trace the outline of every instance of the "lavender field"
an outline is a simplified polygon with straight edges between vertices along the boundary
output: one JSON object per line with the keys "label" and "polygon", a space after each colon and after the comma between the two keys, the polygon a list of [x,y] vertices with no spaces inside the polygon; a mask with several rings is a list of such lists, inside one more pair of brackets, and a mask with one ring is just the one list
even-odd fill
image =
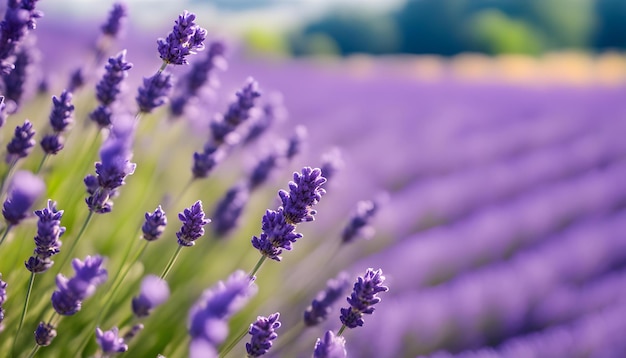
{"label": "lavender field", "polygon": [[249,56],[244,44],[203,30],[203,19],[180,9],[159,33],[141,32],[133,24],[134,15],[119,4],[97,22],[65,22],[38,12],[36,0],[8,1],[0,32],[2,179],[3,222],[0,237],[0,356],[13,357],[244,357],[624,357],[626,350],[622,332],[626,329],[626,140],[626,58],[617,53],[594,56],[563,54],[539,58],[462,56],[454,58],[357,56],[345,59],[292,59]]}

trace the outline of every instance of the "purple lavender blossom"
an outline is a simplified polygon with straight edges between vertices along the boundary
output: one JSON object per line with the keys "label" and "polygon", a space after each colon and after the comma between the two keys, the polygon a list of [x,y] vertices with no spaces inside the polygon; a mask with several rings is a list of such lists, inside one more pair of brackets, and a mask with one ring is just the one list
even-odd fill
{"label": "purple lavender blossom", "polygon": [[64,211],[56,209],[56,201],[48,200],[46,208],[34,212],[39,218],[37,225],[37,234],[34,239],[36,246],[34,253],[25,264],[27,269],[33,273],[41,273],[46,271],[55,263],[49,259],[60,252],[61,242],[59,239],[65,232],[66,228],[59,225]]}
{"label": "purple lavender blossom", "polygon": [[211,128],[214,141],[220,143],[226,141],[226,137],[238,127],[242,123],[250,117],[252,108],[254,107],[256,99],[262,95],[258,88],[258,84],[253,78],[248,78],[243,88],[236,93],[237,100],[231,103],[228,109],[224,115],[217,114],[211,123]]}
{"label": "purple lavender blossom", "polygon": [[369,223],[376,214],[378,210],[378,205],[373,201],[367,200],[357,202],[357,207],[355,212],[342,232],[341,239],[342,237],[342,243],[349,243],[358,237],[369,238],[373,235],[373,228],[367,224]]}
{"label": "purple lavender blossom", "polygon": [[385,279],[380,268],[375,271],[371,268],[368,268],[364,276],[358,277],[353,289],[352,295],[346,299],[350,307],[341,309],[341,313],[340,320],[346,327],[351,328],[361,326],[365,323],[362,318],[363,314],[371,314],[375,311],[373,306],[381,301],[377,294],[381,292],[385,292],[389,290],[383,283]]}
{"label": "purple lavender blossom", "polygon": [[57,336],[57,332],[52,324],[49,324],[44,322],[40,322],[37,328],[34,333],[35,341],[38,346],[47,346],[51,344],[53,339]]}
{"label": "purple lavender blossom", "polygon": [[291,160],[298,154],[302,151],[302,147],[307,135],[306,127],[300,125],[295,128],[294,134],[288,139],[287,147],[285,152],[285,156],[287,160]]}
{"label": "purple lavender blossom", "polygon": [[101,128],[109,128],[112,124],[112,117],[113,113],[110,107],[103,105],[99,105],[89,114],[89,118],[97,124]]}
{"label": "purple lavender blossom", "polygon": [[158,239],[162,234],[167,224],[167,218],[160,204],[151,215],[148,211],[145,214],[145,221],[142,226],[143,238],[148,241],[154,241]]}
{"label": "purple lavender blossom", "polygon": [[2,306],[3,306],[7,298],[7,294],[6,290],[7,286],[7,283],[1,280],[1,273],[0,276],[0,333],[3,331],[4,327],[3,323],[2,323],[4,319],[4,310]]}
{"label": "purple lavender blossom", "polygon": [[0,72],[4,73],[8,73],[13,69],[13,65],[8,59],[15,54],[16,50],[29,30],[35,29],[36,25],[35,20],[43,16],[41,12],[35,9],[36,0],[28,1],[8,1],[8,7],[5,12],[3,21],[0,24]]}
{"label": "purple lavender blossom", "polygon": [[45,185],[42,179],[27,171],[17,171],[13,177],[8,192],[8,196],[4,203],[2,212],[5,219],[9,225],[17,225],[28,216],[30,209],[45,190]]}
{"label": "purple lavender blossom", "polygon": [[9,73],[2,76],[3,84],[4,82],[3,93],[7,99],[13,101],[16,111],[20,105],[24,96],[26,81],[27,81],[31,65],[35,60],[34,48],[31,47],[29,43],[23,43],[16,52],[13,64],[13,70]]}
{"label": "purple lavender blossom", "polygon": [[54,134],[48,134],[43,137],[40,143],[40,145],[46,154],[54,155],[61,151],[64,147],[64,142],[63,137],[56,133]]}
{"label": "purple lavender blossom", "polygon": [[98,326],[96,329],[96,340],[101,349],[103,354],[108,354],[126,352],[128,349],[128,345],[124,343],[124,339],[119,337],[119,331],[117,327],[113,327],[111,330],[103,332]]}
{"label": "purple lavender blossom", "polygon": [[176,234],[179,246],[185,246],[187,247],[195,245],[195,240],[203,236],[205,231],[203,227],[204,226],[212,221],[207,218],[205,220],[205,214],[202,207],[202,202],[198,199],[190,208],[184,209],[184,211],[178,215],[179,219],[183,223],[180,230]]}
{"label": "purple lavender blossom", "polygon": [[65,89],[59,97],[54,96],[52,97],[53,107],[49,117],[50,123],[53,129],[56,133],[64,132],[68,126],[73,122],[74,105],[72,103],[72,93],[66,90]]}
{"label": "purple lavender blossom", "polygon": [[262,107],[262,115],[255,118],[255,119],[250,125],[243,142],[245,146],[255,141],[265,133],[272,125],[275,122],[284,120],[287,116],[287,112],[283,104],[283,98],[282,94],[274,92],[269,94],[267,101]]}
{"label": "purple lavender blossom", "polygon": [[295,179],[289,183],[290,192],[281,189],[278,193],[283,205],[284,213],[287,223],[296,224],[303,222],[313,221],[316,211],[311,209],[312,206],[318,203],[325,191],[321,186],[327,181],[321,174],[321,170],[318,168],[313,169],[309,167],[304,167],[300,173],[295,172],[293,178]]}
{"label": "purple lavender blossom", "polygon": [[201,178],[206,178],[218,163],[222,161],[225,155],[224,151],[217,146],[207,143],[204,147],[203,153],[195,152],[193,158],[192,174],[194,179]]}
{"label": "purple lavender blossom", "polygon": [[157,41],[159,54],[164,63],[169,64],[180,65],[187,64],[187,56],[203,49],[207,31],[194,23],[196,15],[185,10],[176,20],[172,30],[168,35],[166,39],[161,38]]}
{"label": "purple lavender blossom", "polygon": [[22,126],[17,126],[14,132],[14,136],[11,141],[7,145],[7,155],[6,162],[11,163],[27,156],[31,152],[33,147],[36,143],[34,139],[35,131],[30,121],[26,119]]}
{"label": "purple lavender blossom", "polygon": [[56,312],[61,315],[72,315],[80,311],[82,305],[82,301],[91,296],[99,285],[105,282],[107,278],[107,271],[102,266],[104,260],[102,256],[87,256],[83,262],[76,258],[72,262],[72,266],[75,272],[75,276],[70,279],[68,279],[60,273],[56,278],[57,289],[52,296],[52,305]]}
{"label": "purple lavender blossom", "polygon": [[237,184],[229,189],[221,200],[216,205],[213,215],[213,226],[214,231],[219,237],[223,237],[233,230],[237,226],[243,210],[249,198],[248,186],[241,184]]}
{"label": "purple lavender blossom", "polygon": [[349,278],[347,273],[341,272],[336,278],[328,280],[325,290],[318,293],[317,297],[312,302],[310,306],[304,311],[304,323],[308,326],[315,326],[326,320],[328,316],[332,311],[332,306],[345,292],[349,286]]}
{"label": "purple lavender blossom", "polygon": [[166,103],[170,91],[172,87],[172,78],[170,74],[158,72],[151,77],[143,79],[143,85],[138,90],[138,94],[136,99],[140,112],[149,113],[158,107]]}
{"label": "purple lavender blossom", "polygon": [[121,85],[123,81],[128,75],[128,70],[132,68],[133,64],[126,61],[126,50],[121,50],[116,56],[108,58],[108,62],[105,66],[105,72],[103,76],[96,86],[96,96],[100,104],[109,107],[118,97],[121,91]]}
{"label": "purple lavender blossom", "polygon": [[109,15],[105,23],[101,27],[102,33],[106,36],[115,38],[119,33],[121,29],[122,24],[122,19],[127,16],[127,9],[125,4],[121,3],[115,3],[109,13]]}
{"label": "purple lavender blossom", "polygon": [[86,81],[85,75],[82,68],[78,66],[70,75],[70,79],[67,88],[68,91],[74,92],[81,88],[85,85]]}
{"label": "purple lavender blossom", "polygon": [[258,162],[256,166],[253,169],[249,179],[248,185],[251,191],[255,190],[260,186],[267,181],[272,171],[281,165],[284,160],[282,156],[274,152],[269,154]]}
{"label": "purple lavender blossom", "polygon": [[223,57],[225,50],[225,44],[221,41],[214,41],[209,45],[206,57],[199,61],[194,62],[190,70],[182,80],[182,85],[183,89],[179,95],[172,99],[170,107],[170,112],[177,117],[183,114],[189,100],[197,96],[201,88],[208,82],[210,82],[211,76],[214,69],[225,69],[226,63]]}
{"label": "purple lavender blossom", "polygon": [[217,347],[228,337],[228,319],[245,305],[249,299],[257,293],[257,286],[247,275],[244,271],[239,270],[232,273],[226,282],[219,281],[212,288],[205,290],[189,311],[188,328],[191,337],[190,358],[201,358],[217,356]]}
{"label": "purple lavender blossom", "polygon": [[347,358],[347,353],[345,347],[345,340],[342,336],[337,336],[331,331],[327,331],[324,336],[323,340],[318,338],[315,345],[313,356],[315,358]]}
{"label": "purple lavender blossom", "polygon": [[131,303],[133,312],[137,317],[144,317],[149,315],[152,309],[166,301],[169,297],[170,293],[168,285],[166,281],[154,275],[147,275],[142,281],[139,296],[133,298]]}
{"label": "purple lavender blossom", "polygon": [[276,261],[281,261],[282,257],[280,255],[283,250],[291,250],[293,244],[303,235],[295,232],[295,225],[286,221],[282,208],[279,208],[278,211],[267,210],[262,219],[262,232],[259,237],[253,236],[252,241],[253,247],[260,251],[261,254]]}
{"label": "purple lavender blossom", "polygon": [[278,336],[275,331],[281,326],[281,322],[278,320],[281,313],[277,312],[266,317],[262,316],[258,316],[256,321],[250,325],[248,333],[252,336],[250,342],[246,343],[246,350],[249,357],[259,357],[265,354],[272,347],[272,340],[275,340]]}

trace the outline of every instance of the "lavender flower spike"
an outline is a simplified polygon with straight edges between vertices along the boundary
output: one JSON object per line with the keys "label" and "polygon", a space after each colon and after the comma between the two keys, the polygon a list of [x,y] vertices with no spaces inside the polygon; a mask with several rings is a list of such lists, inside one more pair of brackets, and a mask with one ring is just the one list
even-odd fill
{"label": "lavender flower spike", "polygon": [[137,317],[144,317],[149,315],[152,309],[166,301],[169,297],[170,293],[168,285],[166,281],[154,275],[147,275],[142,281],[139,296],[132,298],[132,310]]}
{"label": "lavender flower spike", "polygon": [[61,242],[59,239],[65,232],[66,228],[60,226],[60,220],[64,212],[63,210],[57,210],[55,201],[48,200],[46,208],[34,212],[39,218],[37,226],[37,234],[34,239],[36,246],[34,253],[25,264],[27,269],[31,272],[36,273],[41,273],[46,271],[55,263],[49,259],[60,252]]}
{"label": "lavender flower spike", "polygon": [[132,68],[133,64],[126,61],[126,50],[123,50],[114,57],[110,57],[106,66],[105,67],[105,72],[103,76],[96,86],[96,97],[101,104],[105,106],[110,106],[118,97],[121,91],[121,85],[123,81],[128,75],[128,70]]}
{"label": "lavender flower spike", "polygon": [[259,357],[265,354],[272,347],[272,340],[276,339],[278,336],[275,330],[281,326],[281,322],[278,320],[281,315],[277,312],[267,317],[262,316],[258,316],[256,321],[252,324],[250,326],[248,333],[252,336],[250,342],[245,344],[248,357]]}
{"label": "lavender flower spike", "polygon": [[332,306],[345,292],[349,286],[349,281],[348,274],[342,271],[336,278],[328,280],[325,290],[320,292],[308,308],[304,311],[304,323],[308,326],[315,326],[326,320],[332,310]]}
{"label": "lavender flower spike", "polygon": [[183,224],[180,230],[176,234],[179,245],[188,247],[194,245],[197,239],[204,235],[204,226],[212,221],[207,218],[205,220],[205,214],[202,207],[202,203],[199,199],[198,201],[178,215]]}
{"label": "lavender flower spike", "polygon": [[167,218],[160,204],[151,215],[149,212],[145,213],[145,221],[142,226],[143,238],[148,241],[154,241],[158,239],[162,234],[167,224]]}
{"label": "lavender flower spike", "polygon": [[367,200],[363,201],[358,201],[356,211],[351,218],[349,222],[342,232],[341,238],[343,243],[348,243],[359,237],[368,238],[373,235],[373,228],[368,225],[378,210],[378,206],[374,201]]}
{"label": "lavender flower spike", "polygon": [[57,336],[57,332],[52,324],[49,324],[44,322],[40,322],[37,328],[34,333],[36,344],[39,346],[47,346],[51,344],[53,339]]}
{"label": "lavender flower spike", "polygon": [[289,183],[290,193],[280,189],[278,194],[282,202],[285,217],[288,222],[294,225],[303,222],[313,221],[316,211],[311,209],[312,206],[318,203],[325,191],[321,186],[327,181],[321,174],[321,170],[318,168],[313,169],[309,167],[304,167],[300,173],[294,173],[294,180]]}
{"label": "lavender flower spike", "polygon": [[9,225],[16,225],[26,218],[32,205],[33,205],[45,190],[45,185],[42,179],[27,171],[19,171],[14,174],[9,190],[7,198],[4,202],[2,212],[5,219]]}
{"label": "lavender flower spike", "polygon": [[4,310],[2,306],[3,306],[7,298],[6,287],[7,287],[7,283],[1,280],[1,273],[0,276],[0,332],[2,332],[4,328],[3,322],[4,318]]}
{"label": "lavender flower spike", "polygon": [[107,354],[126,352],[128,349],[128,345],[124,343],[124,339],[118,336],[119,332],[117,326],[108,331],[103,332],[99,327],[96,330],[96,340],[98,344],[102,349],[102,353]]}
{"label": "lavender flower spike", "polygon": [[35,4],[37,0],[32,0],[28,1],[9,1],[4,15],[4,19],[0,24],[0,73],[10,73],[13,68],[13,64],[8,60],[15,52],[19,45],[27,34],[29,30],[35,29],[36,25],[35,20],[43,16],[41,12],[35,9]]}
{"label": "lavender flower spike", "polygon": [[248,186],[241,184],[237,184],[230,188],[220,202],[216,205],[213,216],[213,220],[214,224],[212,226],[215,232],[218,236],[223,237],[233,230],[238,224],[240,217],[249,197]]}
{"label": "lavender flower spike", "polygon": [[345,349],[345,339],[340,336],[335,336],[332,331],[327,331],[324,336],[323,340],[319,338],[316,342],[313,355],[313,358],[347,358],[347,353]]}
{"label": "lavender flower spike", "polygon": [[236,93],[237,99],[229,105],[227,112],[223,116],[219,114],[215,116],[210,124],[214,141],[218,143],[221,143],[227,140],[227,136],[237,128],[242,123],[251,117],[251,111],[255,104],[256,99],[261,96],[258,83],[253,78],[248,78],[246,83],[242,89]]}
{"label": "lavender flower spike", "polygon": [[376,295],[380,292],[385,292],[389,290],[383,283],[385,279],[380,269],[375,271],[371,268],[368,268],[364,276],[358,277],[357,281],[354,285],[352,295],[346,299],[351,307],[341,309],[340,321],[348,328],[354,328],[358,326],[362,326],[364,322],[362,318],[363,314],[372,314],[374,310],[373,306],[382,300]]}
{"label": "lavender flower spike", "polygon": [[72,260],[72,265],[76,275],[70,279],[68,279],[60,273],[56,278],[57,290],[53,292],[52,299],[52,305],[56,312],[61,315],[72,315],[80,311],[82,305],[82,301],[91,296],[99,285],[105,282],[107,278],[107,272],[102,266],[104,260],[102,256],[87,256],[83,262],[78,259]]}
{"label": "lavender flower spike", "polygon": [[105,36],[109,36],[115,38],[119,34],[121,27],[121,22],[123,18],[127,15],[127,10],[126,6],[122,3],[115,3],[112,8],[106,21],[101,27],[102,32]]}
{"label": "lavender flower spike", "polygon": [[158,107],[166,103],[170,91],[173,85],[171,75],[159,72],[151,77],[143,79],[143,85],[138,90],[138,94],[136,99],[140,113],[149,113]]}
{"label": "lavender flower spike", "polygon": [[33,138],[35,134],[32,124],[29,120],[26,120],[22,126],[17,126],[14,132],[14,136],[11,141],[7,145],[7,155],[6,162],[11,163],[17,160],[17,159],[26,157],[31,151],[36,142]]}
{"label": "lavender flower spike", "polygon": [[276,261],[281,261],[282,257],[280,255],[283,250],[291,250],[293,244],[303,235],[295,232],[295,225],[287,222],[281,207],[278,211],[267,210],[262,219],[262,233],[259,237],[253,236],[251,241],[254,248],[260,251],[261,254]]}
{"label": "lavender flower spike", "polygon": [[52,110],[49,117],[50,123],[53,129],[56,133],[64,132],[69,125],[73,122],[74,105],[72,103],[72,93],[65,89],[59,97],[53,96],[52,99],[53,105]]}
{"label": "lavender flower spike", "polygon": [[228,337],[228,318],[242,308],[257,291],[257,286],[247,275],[244,271],[239,270],[232,273],[226,282],[219,281],[216,285],[205,291],[190,310],[188,327],[191,338],[190,349],[190,358],[196,358],[217,357],[217,347]]}
{"label": "lavender flower spike", "polygon": [[172,30],[168,35],[166,39],[160,39],[157,41],[158,45],[158,51],[162,60],[167,64],[182,65],[187,63],[187,56],[203,49],[207,31],[194,23],[196,15],[185,10],[177,19]]}

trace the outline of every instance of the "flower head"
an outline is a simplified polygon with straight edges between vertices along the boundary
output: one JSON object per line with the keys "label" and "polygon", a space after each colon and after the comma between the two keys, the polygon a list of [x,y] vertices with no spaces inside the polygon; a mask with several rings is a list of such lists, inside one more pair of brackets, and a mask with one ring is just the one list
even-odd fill
{"label": "flower head", "polygon": [[170,91],[173,85],[171,75],[165,73],[159,72],[151,77],[143,78],[143,85],[138,90],[138,94],[136,99],[140,112],[149,113],[158,107],[166,103]]}
{"label": "flower head", "polygon": [[165,39],[162,38],[157,41],[158,45],[158,49],[161,59],[168,64],[180,65],[187,64],[187,56],[203,49],[207,31],[195,23],[196,15],[185,10],[175,22],[172,30]]}
{"label": "flower head", "polygon": [[355,212],[344,229],[341,236],[343,243],[348,243],[358,237],[369,238],[373,233],[373,229],[368,225],[369,223],[375,215],[378,209],[378,205],[373,201],[369,200],[359,201]]}
{"label": "flower head", "polygon": [[198,199],[190,208],[184,209],[184,211],[178,215],[180,221],[183,223],[180,230],[176,234],[180,246],[192,246],[196,243],[194,241],[204,235],[204,226],[212,221],[207,218],[205,220],[205,214],[202,207],[202,202]]}
{"label": "flower head", "polygon": [[74,106],[72,103],[72,93],[66,90],[65,89],[59,97],[53,96],[52,99],[53,105],[52,110],[49,117],[50,123],[54,131],[58,133],[63,132],[73,121]]}
{"label": "flower head", "polygon": [[267,317],[262,316],[258,316],[256,321],[250,325],[248,333],[252,336],[250,342],[246,343],[246,350],[248,354],[248,357],[258,357],[264,355],[272,347],[272,340],[275,340],[278,336],[275,331],[281,326],[281,322],[278,320],[281,315],[277,312]]}
{"label": "flower head", "polygon": [[325,290],[320,292],[308,308],[304,311],[304,323],[308,326],[315,326],[326,320],[332,310],[332,306],[345,292],[349,286],[349,281],[347,273],[341,272],[336,278],[328,280]]}
{"label": "flower head", "polygon": [[214,141],[218,143],[224,142],[229,134],[235,130],[238,126],[249,118],[250,118],[252,108],[254,107],[256,99],[261,96],[258,83],[253,78],[248,78],[246,83],[242,89],[236,93],[236,100],[232,102],[224,115],[216,115],[211,123],[211,128]]}
{"label": "flower head", "polygon": [[128,75],[128,70],[132,68],[133,64],[126,61],[125,57],[126,55],[126,50],[123,50],[115,56],[108,59],[108,63],[105,67],[105,72],[103,76],[96,86],[96,96],[98,100],[102,105],[109,106],[117,99],[121,91],[121,85],[123,81]]}
{"label": "flower head", "polygon": [[51,344],[53,339],[57,336],[57,333],[54,326],[50,324],[44,322],[40,322],[37,328],[34,333],[36,344],[40,346],[47,346]]}
{"label": "flower head", "polygon": [[213,216],[213,224],[212,226],[216,234],[223,237],[233,230],[238,224],[239,219],[248,200],[249,194],[247,186],[241,184],[237,184],[230,188],[226,193],[224,197],[220,200],[215,208]]}
{"label": "flower head", "polygon": [[58,154],[64,147],[64,141],[62,136],[56,133],[54,134],[48,134],[43,137],[40,143],[41,147],[45,153],[52,155]]}
{"label": "flower head", "polygon": [[66,228],[60,226],[60,221],[64,212],[63,210],[57,210],[55,201],[48,200],[46,208],[34,212],[39,218],[37,226],[37,234],[34,239],[36,246],[33,254],[26,263],[26,268],[33,273],[39,273],[47,271],[51,267],[54,262],[49,259],[60,252],[61,242],[59,239],[65,232]]}
{"label": "flower head", "polygon": [[124,339],[118,336],[119,332],[118,328],[115,327],[108,331],[103,332],[99,327],[96,330],[96,340],[98,344],[101,348],[103,353],[106,354],[126,352],[128,349],[128,345],[124,343]]}
{"label": "flower head", "polygon": [[345,340],[342,336],[337,336],[331,331],[327,331],[324,336],[323,340],[321,339],[317,339],[314,350],[313,357],[316,358],[347,358],[347,353],[345,347]]}
{"label": "flower head", "polygon": [[153,241],[158,239],[162,234],[167,224],[167,218],[161,206],[159,205],[152,214],[147,212],[145,215],[145,221],[142,226],[143,238],[148,241]]}
{"label": "flower head", "polygon": [[12,225],[16,225],[27,217],[32,206],[45,190],[45,185],[42,179],[27,171],[17,171],[13,177],[9,189],[7,198],[4,203],[2,212],[4,217],[8,224]]}
{"label": "flower head", "polygon": [[321,186],[327,181],[321,174],[321,170],[318,168],[313,169],[309,167],[304,167],[300,173],[294,173],[293,180],[289,184],[290,191],[279,190],[279,196],[282,202],[285,217],[288,223],[297,224],[306,221],[313,221],[316,211],[311,209],[312,206],[318,203],[325,191]]}
{"label": "flower head", "polygon": [[340,318],[342,323],[349,328],[354,328],[358,326],[362,326],[364,322],[362,318],[363,314],[372,314],[374,311],[374,305],[382,300],[376,295],[381,292],[385,292],[390,289],[383,285],[385,278],[380,269],[375,271],[371,268],[368,268],[364,276],[358,277],[357,281],[354,285],[352,294],[347,299],[350,307],[341,309],[341,314]]}
{"label": "flower head", "polygon": [[139,296],[132,298],[132,310],[137,317],[144,317],[149,315],[152,309],[168,300],[170,294],[169,287],[166,281],[154,275],[147,275],[142,281]]}
{"label": "flower head", "polygon": [[25,120],[24,124],[21,126],[17,126],[14,132],[14,135],[12,139],[7,145],[7,163],[10,163],[17,159],[26,157],[31,151],[36,142],[34,139],[35,131],[33,128],[32,124],[29,120]]}
{"label": "flower head", "polygon": [[208,143],[204,146],[203,152],[195,152],[193,156],[193,160],[192,173],[194,178],[206,178],[218,163],[222,161],[225,155],[224,151],[217,146],[212,145]]}
{"label": "flower head", "polygon": [[262,219],[262,232],[259,237],[253,236],[252,241],[253,247],[260,251],[261,254],[279,262],[282,258],[280,255],[283,250],[291,250],[293,244],[303,235],[295,232],[295,225],[288,223],[283,213],[282,207],[277,211],[267,210]]}
{"label": "flower head", "polygon": [[122,3],[115,3],[109,13],[109,15],[105,23],[101,27],[102,33],[107,36],[113,37],[117,37],[120,31],[122,19],[127,15],[127,10],[126,6]]}
{"label": "flower head", "polygon": [[92,295],[97,287],[106,281],[107,277],[107,272],[102,266],[104,260],[102,256],[87,256],[83,262],[78,259],[72,260],[72,265],[76,275],[69,280],[61,274],[57,275],[56,281],[57,285],[57,290],[53,292],[52,299],[52,303],[53,307],[58,314],[65,315],[73,315],[81,309],[82,301]]}

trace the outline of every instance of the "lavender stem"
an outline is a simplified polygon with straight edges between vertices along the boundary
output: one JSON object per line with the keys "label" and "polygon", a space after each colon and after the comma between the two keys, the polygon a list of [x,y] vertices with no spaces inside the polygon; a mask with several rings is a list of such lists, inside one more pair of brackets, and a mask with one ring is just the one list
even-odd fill
{"label": "lavender stem", "polygon": [[171,258],[163,272],[160,277],[161,279],[165,280],[165,279],[167,275],[171,270],[177,258],[178,257],[183,246],[179,245],[178,246],[175,252]]}
{"label": "lavender stem", "polygon": [[15,350],[16,346],[24,321],[27,311],[30,297],[35,277],[35,273],[31,272],[26,296],[22,312],[16,333],[14,339],[12,347],[12,352],[15,357]]}

